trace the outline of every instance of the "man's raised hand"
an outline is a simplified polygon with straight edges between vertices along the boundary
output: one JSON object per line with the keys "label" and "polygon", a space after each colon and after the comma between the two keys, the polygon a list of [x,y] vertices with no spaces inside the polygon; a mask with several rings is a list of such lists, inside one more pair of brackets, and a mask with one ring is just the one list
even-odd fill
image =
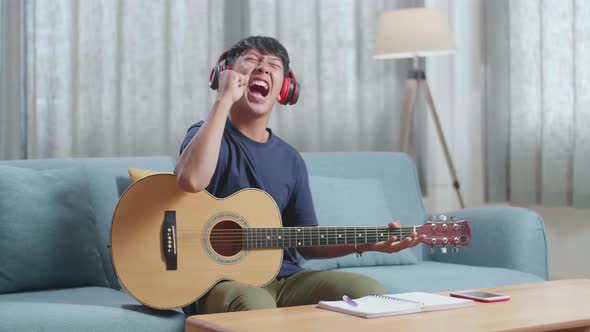
{"label": "man's raised hand", "polygon": [[232,70],[227,69],[221,72],[219,81],[218,98],[226,99],[234,103],[240,99],[244,95],[246,90],[248,86],[249,79],[249,75],[244,75]]}

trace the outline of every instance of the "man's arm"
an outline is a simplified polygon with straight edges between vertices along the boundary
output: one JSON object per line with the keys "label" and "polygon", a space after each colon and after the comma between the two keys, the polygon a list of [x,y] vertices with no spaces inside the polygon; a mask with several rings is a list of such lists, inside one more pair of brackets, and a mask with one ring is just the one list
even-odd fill
{"label": "man's arm", "polygon": [[230,110],[233,104],[242,97],[246,88],[248,80],[248,76],[240,74],[231,70],[227,70],[222,72],[220,76],[218,96],[205,122],[190,142],[185,148],[177,162],[174,172],[177,177],[177,182],[180,189],[189,192],[200,192],[208,186],[215,171],[219,155],[221,142],[226,121]]}
{"label": "man's arm", "polygon": [[[423,235],[418,237],[416,233],[412,233],[411,236],[407,237],[400,241],[397,241],[397,237],[393,236],[388,240],[372,244],[358,244],[355,249],[354,245],[321,246],[297,248],[297,249],[302,256],[307,259],[322,258],[332,258],[339,257],[355,253],[361,253],[369,251],[373,251],[389,253],[397,252],[407,248],[418,245],[425,236]],[[399,228],[401,224],[397,221],[389,224],[389,228]]]}
{"label": "man's arm", "polygon": [[218,98],[212,108],[207,119],[197,133],[185,148],[177,162],[174,172],[176,175],[179,188],[188,192],[198,192],[207,187],[214,173],[219,155],[221,142],[227,117],[232,104],[229,100]]}

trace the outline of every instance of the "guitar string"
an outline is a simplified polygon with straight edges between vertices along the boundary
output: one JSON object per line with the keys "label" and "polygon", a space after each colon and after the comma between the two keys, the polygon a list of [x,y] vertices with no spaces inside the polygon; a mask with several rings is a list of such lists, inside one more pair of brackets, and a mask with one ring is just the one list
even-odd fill
{"label": "guitar string", "polygon": [[376,236],[398,236],[401,234],[411,234],[415,232],[406,231],[402,232],[389,233],[385,232],[373,233],[375,232],[367,233],[350,233],[348,234],[344,233],[332,234],[310,233],[303,234],[301,233],[287,233],[279,232],[257,233],[251,232],[229,233],[212,232],[210,233],[212,236],[235,237],[244,236],[253,237],[284,236],[293,237],[297,236],[306,237],[353,237]]}
{"label": "guitar string", "polygon": [[[270,243],[272,248],[274,243],[283,243],[280,247],[284,247],[285,242],[289,245],[285,247],[298,247],[293,242],[311,243],[308,245],[313,247],[313,242],[320,234],[282,234],[288,238],[274,238],[280,234],[271,234],[272,239],[267,237],[270,235],[260,234],[256,234],[252,236],[242,233],[243,234],[226,235],[212,234],[210,241],[216,243],[218,248],[228,248],[243,247],[245,243],[250,244],[249,248],[258,248],[256,247],[266,248],[266,245]],[[319,246],[323,240],[326,245],[336,245],[360,243],[371,243],[382,242],[388,240],[393,236],[399,237],[396,235],[388,235],[368,234],[358,237],[354,234],[344,234],[344,237],[338,237],[338,234],[325,234],[326,238],[317,238]],[[412,232],[403,232],[402,229],[401,238],[410,237]],[[430,240],[436,237],[427,237],[421,241]],[[183,236],[179,236],[185,232],[181,232],[178,237],[183,238],[189,237],[189,235]],[[454,245],[451,241],[445,245]],[[297,239],[298,235],[305,238],[301,239]],[[386,237],[380,241],[379,237]],[[333,242],[337,241],[332,244],[327,242]],[[398,239],[395,241],[402,241]],[[360,239],[360,241],[355,240]]]}
{"label": "guitar string", "polygon": [[[250,231],[228,232],[222,232],[214,230],[210,232],[211,235],[224,236],[242,236],[245,234],[248,236],[256,237],[257,236],[261,237],[274,236],[301,236],[306,237],[310,236],[319,237],[340,237],[344,236],[348,237],[357,236],[361,237],[368,236],[396,236],[400,234],[408,234],[415,233],[411,230],[407,230],[392,232],[388,232],[384,231],[380,232],[343,232],[335,233],[305,232],[293,232],[267,231],[269,232],[261,231]],[[194,231],[179,231],[182,233],[188,232],[189,233],[194,233]]]}
{"label": "guitar string", "polygon": [[[324,245],[319,238],[317,244],[314,244],[313,238],[305,239],[301,239],[301,241],[296,241],[296,239],[270,239],[266,238],[248,239],[241,238],[239,239],[212,239],[210,242],[218,249],[242,247],[246,245],[246,249],[269,248],[285,248],[303,246],[326,245],[351,245],[355,243],[372,243],[383,242],[388,239],[381,240],[377,237],[373,237],[361,240],[362,241],[355,241],[356,238],[333,238],[323,239]],[[430,240],[433,238],[426,237],[420,242]],[[452,246],[456,244],[449,242],[443,245]],[[334,240],[340,241],[340,243],[327,243]],[[293,242],[299,242],[304,244],[302,245]],[[460,245],[464,242],[460,242],[455,245]],[[441,242],[436,245],[441,245],[444,243]],[[341,243],[344,239],[345,243]]]}
{"label": "guitar string", "polygon": [[[319,239],[315,238],[299,239],[269,238],[250,239],[240,238],[229,239],[221,238],[210,238],[211,242],[219,243],[236,242],[240,242],[244,241],[251,242],[267,242],[271,241],[276,242],[296,242],[294,241],[303,242],[312,242],[310,241],[318,242],[338,242],[354,243],[356,238],[329,238]],[[371,237],[358,242],[370,241],[374,240],[377,242],[386,241],[392,238],[390,237]],[[396,240],[400,240],[397,237]],[[346,244],[342,243],[340,244]]]}
{"label": "guitar string", "polygon": [[[327,241],[310,241],[312,240],[302,241],[274,240],[262,241],[240,241],[237,240],[233,241],[210,241],[210,243],[223,245],[227,244],[258,243],[279,243],[288,244],[292,243],[297,244],[296,242],[301,243],[308,243],[311,245],[339,245],[354,244],[356,241],[343,241],[339,242]],[[368,243],[372,243],[385,242],[385,240],[377,239],[367,239],[367,241],[358,241],[357,244]]]}
{"label": "guitar string", "polygon": [[285,227],[251,227],[228,229],[219,229],[221,230],[234,231],[238,231],[244,229],[266,230],[271,229],[295,230],[299,229],[304,230],[324,230],[328,231],[341,230],[357,230],[361,229],[380,230],[411,230],[415,228],[418,229],[431,229],[431,226],[425,226],[422,225],[418,226],[404,226],[396,228],[367,226],[368,227],[360,226],[356,227],[356,226],[343,227],[337,226],[329,227],[331,226],[321,226]]}
{"label": "guitar string", "polygon": [[[215,249],[220,250],[232,248],[255,249],[271,249],[294,248],[305,247],[322,246],[331,246],[350,245],[354,244],[303,244],[299,245],[291,244],[281,244],[257,245],[255,244],[245,245],[242,243],[237,243],[233,244],[217,245],[212,247]],[[455,246],[452,244],[447,244],[448,247]],[[374,244],[369,242],[366,244]]]}
{"label": "guitar string", "polygon": [[[219,244],[236,243],[295,243],[299,242],[304,243],[348,244],[361,243],[371,243],[384,242],[389,240],[392,238],[383,238],[373,237],[359,240],[356,238],[341,238],[319,239],[314,239],[310,238],[306,239],[281,239],[273,238],[269,239],[265,238],[253,239],[240,238],[232,239],[217,239],[213,238],[209,239],[210,244],[211,243]],[[397,242],[402,241],[400,238],[397,238],[393,241]],[[433,238],[425,238],[423,240],[430,240]],[[403,239],[408,238],[409,237],[403,237]],[[188,238],[180,238],[185,240]]]}
{"label": "guitar string", "polygon": [[[255,238],[265,238],[269,236],[281,236],[294,237],[298,236],[305,237],[354,237],[377,236],[387,236],[410,235],[415,232],[412,230],[405,230],[393,232],[349,232],[335,233],[305,232],[290,232],[268,231],[249,231],[237,230],[237,232],[226,232],[213,230],[209,233],[213,236],[234,237],[241,237],[245,236]],[[186,230],[182,231],[178,230],[178,234],[189,234],[202,233],[204,232]],[[452,236],[452,233],[448,234]],[[430,233],[425,235],[431,235]]]}
{"label": "guitar string", "polygon": [[[334,240],[342,241],[346,240],[348,242],[354,242],[354,239],[358,239],[360,237],[338,237],[326,238],[308,237],[304,239],[300,238],[296,239],[294,237],[290,238],[285,238],[269,237],[271,238],[263,237],[258,238],[252,239],[254,238],[238,237],[231,238],[215,237],[210,237],[211,241],[225,242],[238,240],[255,241],[289,241],[290,239],[294,241],[312,241],[310,240],[319,241],[336,241]],[[373,236],[371,237],[367,237],[367,239],[383,239],[388,240],[392,238],[391,236],[383,236],[379,237]],[[402,238],[410,237],[409,235]],[[400,238],[396,236],[396,240]]]}
{"label": "guitar string", "polygon": [[[239,243],[214,245],[214,248],[217,249],[240,248],[245,249],[270,249],[293,248],[303,247],[322,246],[350,245],[353,245],[353,243],[341,244],[322,244],[308,243],[304,243],[300,245],[291,243],[282,243],[260,244],[250,243],[246,245],[240,241]],[[449,247],[456,246],[461,246],[461,243],[454,244],[452,243],[448,243],[444,245]],[[378,242],[367,242],[367,244],[372,244]],[[437,246],[441,246],[443,244],[438,242]],[[363,244],[362,242],[358,244]]]}
{"label": "guitar string", "polygon": [[[258,232],[247,231],[231,232],[225,232],[213,231],[209,233],[211,236],[224,237],[228,238],[233,237],[264,238],[269,236],[274,237],[278,236],[289,237],[327,237],[354,237],[377,236],[381,237],[386,236],[409,236],[413,233],[415,233],[419,236],[422,235],[433,236],[436,234],[430,234],[427,232],[414,232],[413,230],[407,230],[400,232],[371,232],[363,233],[365,232],[357,233],[358,232],[350,233],[333,233],[329,234],[316,232],[290,232],[278,232],[272,231],[266,232],[262,231]],[[186,235],[203,234],[203,231],[191,230],[182,230],[177,231],[177,236]],[[440,234],[437,236],[444,236],[448,237],[461,235],[463,234],[449,233],[444,234]]]}
{"label": "guitar string", "polygon": [[[290,243],[275,243],[263,244],[247,243],[238,242],[234,243],[217,244],[212,247],[219,249],[240,247],[253,248],[293,248],[300,247],[323,246],[331,246],[350,245],[354,245],[354,243],[325,243],[321,244],[311,243],[304,243],[300,244]],[[374,244],[379,242],[366,242],[367,244]],[[453,246],[449,242],[448,246]],[[360,244],[365,244],[365,243],[357,243]]]}
{"label": "guitar string", "polygon": [[[250,239],[245,238],[227,239],[217,239],[213,238],[209,239],[209,242],[215,244],[249,243],[316,243],[321,244],[321,243],[338,245],[343,244],[366,243],[371,243],[384,242],[389,240],[392,238],[386,238],[373,237],[364,239],[366,238],[361,239],[353,238],[339,238],[317,239],[310,238],[306,239],[283,239],[272,238],[270,239],[266,238]],[[402,241],[398,237],[393,241],[397,242]],[[425,238],[421,240],[429,240],[429,238]],[[403,237],[404,239],[410,237]]]}
{"label": "guitar string", "polygon": [[[235,241],[237,242],[230,243],[216,244],[213,248],[219,249],[236,248],[255,249],[269,249],[292,248],[302,247],[319,246],[344,245],[353,245],[354,243],[323,243],[303,242],[301,245],[297,244],[291,242],[293,241],[288,241],[284,243],[281,241],[276,241],[269,243],[255,243],[249,242],[245,243],[242,241]],[[365,244],[363,243],[371,244],[383,241],[369,241],[367,242],[360,242],[357,244]],[[449,243],[443,244],[450,247],[457,245],[462,245],[462,243],[453,244],[455,243]],[[437,246],[443,245],[442,243],[436,243]]]}
{"label": "guitar string", "polygon": [[[378,231],[394,233],[400,231],[429,230],[431,229],[431,227],[425,226],[394,228],[379,228],[373,229],[362,227],[353,227],[345,228],[335,227],[331,229],[327,229],[322,226],[318,227],[306,228],[287,227],[265,228],[248,228],[250,227],[235,229],[214,229],[210,232],[223,233],[229,233],[242,232],[246,230],[253,232],[264,232],[275,231],[290,232],[297,233],[296,229],[301,229],[301,233],[319,232],[332,233],[337,231],[343,229],[342,233],[358,232],[362,230],[370,232]],[[195,231],[187,230],[183,231],[186,232],[201,232],[196,230]]]}
{"label": "guitar string", "polygon": [[[393,236],[398,237],[397,242],[401,238],[410,237],[414,230],[432,229],[428,226],[403,226],[399,228],[377,228],[360,236],[356,236],[361,229],[368,230],[363,227],[344,227],[336,226],[326,229],[324,225],[321,235],[319,227],[309,228],[288,227],[278,228],[247,228],[219,230],[211,230],[211,241],[228,243],[233,241],[238,245],[247,242],[262,243],[267,242],[290,242],[297,241],[297,237],[303,237],[302,242],[315,240],[317,236],[319,242],[323,240],[327,242],[334,241],[341,241],[354,243],[356,239],[366,240],[367,238],[376,240],[370,242],[380,242],[378,237],[387,237],[384,242]],[[178,238],[184,238],[190,236],[194,238],[190,233],[198,233],[198,231],[179,231]],[[374,231],[378,232],[389,233],[388,235],[381,235],[374,233]],[[274,237],[279,236],[288,237],[288,239],[279,239]],[[343,234],[338,234],[338,230],[344,230]],[[426,240],[434,238],[429,236],[422,240]],[[301,233],[294,230],[303,229]],[[451,238],[451,233],[446,235]],[[320,238],[323,234],[326,238]],[[338,237],[338,235],[344,235],[344,237]],[[350,233],[354,230],[353,234]]]}
{"label": "guitar string", "polygon": [[[350,237],[355,237],[359,234],[364,234],[358,237],[371,236],[389,236],[393,236],[404,235],[408,236],[414,233],[414,229],[389,230],[385,229],[377,230],[371,230],[367,232],[361,232],[359,229],[353,232],[349,231],[339,232],[321,232],[316,229],[312,229],[308,231],[297,232],[293,230],[285,230],[282,228],[270,228],[266,229],[258,228],[243,228],[245,229],[225,230],[212,230],[210,233],[211,235],[228,237],[233,236],[241,237],[246,236],[252,238],[265,238],[268,236],[285,236],[292,237],[296,236],[309,237],[322,237],[320,236],[335,237],[341,236]],[[202,231],[192,230],[185,230],[183,231],[179,231],[179,234],[187,234],[202,233]],[[425,234],[422,229],[416,228],[418,235],[432,235],[430,234]],[[450,232],[446,236],[457,235]]]}

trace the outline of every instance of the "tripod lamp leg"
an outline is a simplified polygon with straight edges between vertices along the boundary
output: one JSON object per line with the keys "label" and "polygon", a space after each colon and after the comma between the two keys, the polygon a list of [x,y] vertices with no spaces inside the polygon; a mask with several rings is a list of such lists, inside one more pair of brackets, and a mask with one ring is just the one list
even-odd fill
{"label": "tripod lamp leg", "polygon": [[453,183],[461,208],[465,207],[464,201],[460,189],[460,185],[457,176],[456,170],[454,166],[444,134],[442,128],[435,105],[430,91],[429,86],[426,80],[423,81],[423,86],[425,97],[431,111],[434,120],[437,133],[442,146],[445,157]]}
{"label": "tripod lamp leg", "polygon": [[407,78],[405,85],[405,93],[404,98],[403,111],[404,121],[401,132],[401,151],[407,153],[409,144],[409,138],[411,130],[413,115],[415,101],[417,90],[417,80],[412,78]]}

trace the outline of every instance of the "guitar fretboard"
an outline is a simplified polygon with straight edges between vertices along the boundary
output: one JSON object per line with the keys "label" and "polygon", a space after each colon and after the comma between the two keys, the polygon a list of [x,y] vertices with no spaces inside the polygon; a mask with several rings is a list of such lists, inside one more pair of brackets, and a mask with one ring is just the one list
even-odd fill
{"label": "guitar fretboard", "polygon": [[248,228],[242,229],[242,235],[243,245],[245,249],[263,248],[285,248],[315,246],[339,245],[373,243],[384,241],[393,236],[397,236],[398,240],[410,235],[412,231],[416,231],[416,227],[404,227],[393,229],[386,227],[285,227],[281,228]]}

